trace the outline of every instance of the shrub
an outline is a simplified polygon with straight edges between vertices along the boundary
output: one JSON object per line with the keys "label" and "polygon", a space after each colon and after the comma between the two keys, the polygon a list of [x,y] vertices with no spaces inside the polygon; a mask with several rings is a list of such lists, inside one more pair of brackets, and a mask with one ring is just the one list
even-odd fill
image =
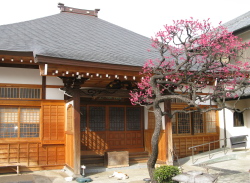
{"label": "shrub", "polygon": [[172,180],[172,176],[173,177],[181,173],[180,172],[180,171],[178,167],[170,165],[165,165],[160,167],[159,167],[155,169],[154,174],[154,179],[157,180],[158,183],[179,183],[177,182]]}

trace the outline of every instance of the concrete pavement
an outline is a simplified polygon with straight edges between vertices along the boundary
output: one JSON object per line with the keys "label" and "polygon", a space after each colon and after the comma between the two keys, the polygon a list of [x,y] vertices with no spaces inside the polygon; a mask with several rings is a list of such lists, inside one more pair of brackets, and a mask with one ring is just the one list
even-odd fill
{"label": "concrete pavement", "polygon": [[[239,156],[239,158],[233,159],[224,160],[219,162],[215,162],[208,164],[198,164],[194,165],[190,164],[183,164],[182,167],[184,172],[192,170],[200,170],[205,173],[208,171],[211,174],[215,174],[219,176],[217,183],[250,183],[250,172],[249,174],[250,166],[250,155],[248,150],[245,156]],[[86,171],[86,177],[90,177],[94,183],[146,183],[142,180],[149,177],[147,169],[145,164],[140,164],[132,165],[128,167],[107,169],[99,168],[94,169]],[[30,173],[22,173],[21,175],[11,174],[0,174],[0,183],[72,183],[77,181],[65,181],[65,177],[69,177],[64,170],[49,170],[47,171],[38,171]],[[124,180],[118,180],[114,177],[110,178],[108,177],[115,171],[122,172],[128,174],[129,178]]]}

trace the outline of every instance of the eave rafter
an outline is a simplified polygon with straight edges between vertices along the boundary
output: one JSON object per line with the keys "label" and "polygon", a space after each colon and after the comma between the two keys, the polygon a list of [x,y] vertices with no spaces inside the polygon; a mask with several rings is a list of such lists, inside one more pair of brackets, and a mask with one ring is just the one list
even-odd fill
{"label": "eave rafter", "polygon": [[43,77],[44,76],[71,77],[88,78],[83,86],[86,87],[94,87],[105,88],[108,84],[116,79],[123,81],[127,80],[134,81],[138,80],[142,77],[139,73],[141,67],[128,66],[97,63],[82,61],[63,59],[54,58],[41,56],[37,56],[35,60],[39,63],[40,73]]}
{"label": "eave rafter", "polygon": [[113,81],[117,79],[121,81],[136,81],[140,80],[142,76],[138,73],[141,71],[141,67],[137,66],[131,66],[123,65],[92,62],[72,60],[67,59],[39,56],[33,57],[33,53],[29,52],[18,52],[0,51],[0,66],[5,67],[30,68],[36,69],[39,67],[41,77],[42,76],[67,77],[87,78],[86,82],[82,85],[85,87],[93,87],[104,88]]}
{"label": "eave rafter", "polygon": [[4,54],[0,55],[0,63],[3,64],[12,64],[25,65],[29,64],[27,65],[38,65],[35,61],[33,57],[34,56],[20,55],[14,55],[16,54],[8,55],[2,55]]}

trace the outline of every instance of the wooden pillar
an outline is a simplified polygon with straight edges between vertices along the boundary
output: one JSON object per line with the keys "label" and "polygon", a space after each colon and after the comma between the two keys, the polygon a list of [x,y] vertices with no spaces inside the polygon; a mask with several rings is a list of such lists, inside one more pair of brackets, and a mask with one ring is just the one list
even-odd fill
{"label": "wooden pillar", "polygon": [[80,123],[80,89],[76,88],[75,87],[73,94],[74,92],[73,99],[74,105],[73,103],[74,109],[74,124],[73,128],[74,130],[73,144],[74,154],[74,174],[76,175],[80,175],[81,151],[81,144]]}
{"label": "wooden pillar", "polygon": [[[166,147],[166,164],[171,165],[173,165],[173,149],[172,132],[172,127],[171,118],[167,115],[165,115],[165,131]],[[164,108],[167,113],[171,114],[171,100],[166,100],[164,103]]]}
{"label": "wooden pillar", "polygon": [[46,76],[42,76],[42,99],[46,99]]}
{"label": "wooden pillar", "polygon": [[79,79],[75,77],[59,77],[63,80],[64,86],[65,87],[60,89],[62,89],[73,98],[74,115],[73,128],[74,133],[73,136],[73,155],[74,161],[73,159],[74,165],[74,172],[75,176],[80,176],[81,156],[81,141],[80,122],[80,94],[81,90],[80,89],[81,85],[89,78],[81,78]]}

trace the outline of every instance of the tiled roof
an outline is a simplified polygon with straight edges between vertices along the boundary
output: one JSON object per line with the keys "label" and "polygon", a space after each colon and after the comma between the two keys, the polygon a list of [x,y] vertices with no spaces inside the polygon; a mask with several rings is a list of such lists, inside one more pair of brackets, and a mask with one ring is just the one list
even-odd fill
{"label": "tiled roof", "polygon": [[227,27],[230,32],[232,32],[239,31],[239,30],[247,27],[250,26],[250,11],[230,21],[225,23],[225,24],[222,25],[226,27]]}
{"label": "tiled roof", "polygon": [[10,51],[33,52],[34,55],[40,55],[61,58],[65,58],[70,59],[115,64],[139,66],[142,66],[147,59],[151,58],[152,54],[154,54],[154,59],[157,54],[146,51],[151,48],[151,40],[148,38],[123,28],[103,20],[94,16],[83,15],[79,14],[64,12],[60,13],[55,15],[29,21],[0,26],[0,50]]}

